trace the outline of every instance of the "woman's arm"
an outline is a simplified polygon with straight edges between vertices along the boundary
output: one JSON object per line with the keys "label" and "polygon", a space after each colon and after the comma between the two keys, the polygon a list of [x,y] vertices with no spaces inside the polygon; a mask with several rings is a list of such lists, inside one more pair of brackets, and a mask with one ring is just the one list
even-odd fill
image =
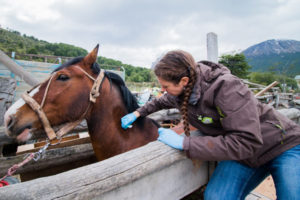
{"label": "woman's arm", "polygon": [[121,118],[121,125],[123,129],[125,129],[130,128],[132,123],[139,117],[142,116],[142,117],[152,113],[159,110],[166,108],[174,108],[174,102],[176,102],[170,95],[166,94],[161,97],[152,101],[147,103],[142,107],[133,112],[126,115]]}
{"label": "woman's arm", "polygon": [[166,93],[167,94],[165,94],[159,98],[157,98],[153,100],[150,102],[148,102],[143,106],[137,109],[137,111],[140,115],[141,116],[146,116],[157,111],[164,109],[176,108],[177,106],[176,97],[170,95]]}

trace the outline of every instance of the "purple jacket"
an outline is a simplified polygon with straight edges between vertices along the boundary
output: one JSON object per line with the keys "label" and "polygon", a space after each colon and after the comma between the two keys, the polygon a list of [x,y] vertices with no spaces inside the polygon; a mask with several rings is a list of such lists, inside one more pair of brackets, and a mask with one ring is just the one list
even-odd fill
{"label": "purple jacket", "polygon": [[[300,126],[279,113],[273,107],[260,103],[244,83],[238,78],[232,75],[229,70],[225,66],[206,61],[198,62],[196,70],[197,77],[193,91],[189,100],[188,111],[188,117],[190,124],[200,130],[205,136],[197,136],[185,137],[184,142],[184,149],[187,153],[188,157],[203,160],[212,160],[216,161],[223,160],[236,160],[251,167],[257,167],[266,163],[290,148],[300,144]],[[155,99],[137,110],[143,117],[158,110],[172,108],[180,108],[182,97],[177,97],[166,94],[158,99]]]}

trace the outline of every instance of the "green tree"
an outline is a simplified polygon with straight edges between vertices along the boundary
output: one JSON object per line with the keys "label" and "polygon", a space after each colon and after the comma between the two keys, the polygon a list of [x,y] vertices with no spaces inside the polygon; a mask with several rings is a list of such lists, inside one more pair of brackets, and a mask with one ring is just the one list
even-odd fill
{"label": "green tree", "polygon": [[249,66],[244,55],[245,54],[236,54],[232,55],[222,55],[220,61],[218,62],[229,68],[232,74],[239,77],[240,78],[248,78],[246,77],[250,74],[249,69],[252,67],[250,66]]}
{"label": "green tree", "polygon": [[34,48],[30,48],[27,52],[29,54],[38,54],[38,53],[37,49],[33,47]]}
{"label": "green tree", "polygon": [[270,72],[252,72],[250,75],[250,80],[251,82],[260,84],[264,85],[268,85],[270,84],[276,80],[277,80],[276,75],[274,73]]}
{"label": "green tree", "polygon": [[283,64],[279,62],[275,63],[274,65],[269,67],[269,71],[271,71],[277,73],[279,76],[284,88],[283,87],[283,92],[286,92],[286,86],[289,85],[294,85],[293,81],[289,80],[288,75],[287,77],[288,72],[293,71],[293,70],[295,67],[294,63],[292,63],[289,61],[288,61],[284,64]]}
{"label": "green tree", "polygon": [[250,81],[256,83],[264,85],[268,85],[275,81],[277,81],[281,84],[279,85],[283,90],[286,88],[282,88],[283,84],[286,84],[289,88],[290,86],[293,90],[297,90],[298,89],[297,82],[292,78],[288,77],[284,75],[277,75],[273,72],[252,72],[249,77],[250,77]]}
{"label": "green tree", "polygon": [[136,72],[132,73],[133,74],[129,77],[129,81],[136,82],[143,82],[143,78],[137,73]]}

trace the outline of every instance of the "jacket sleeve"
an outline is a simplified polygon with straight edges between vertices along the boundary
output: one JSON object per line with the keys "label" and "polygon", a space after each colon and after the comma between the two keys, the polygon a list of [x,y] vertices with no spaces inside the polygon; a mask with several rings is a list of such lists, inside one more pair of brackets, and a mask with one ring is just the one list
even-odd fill
{"label": "jacket sleeve", "polygon": [[260,148],[263,144],[260,126],[259,116],[257,108],[257,100],[247,86],[242,83],[241,80],[231,75],[228,78],[221,81],[219,89],[215,94],[215,98],[214,105],[221,111],[224,118],[221,121],[223,127],[224,133],[223,135],[213,136],[185,137],[184,142],[184,150],[187,150],[188,157],[201,159],[202,160],[213,160],[217,161],[222,160],[241,160],[252,157]]}
{"label": "jacket sleeve", "polygon": [[143,106],[137,109],[137,110],[140,114],[143,117],[160,110],[165,109],[176,108],[177,103],[176,102],[176,97],[170,95],[166,93],[167,94],[165,94],[159,98],[155,99],[150,102],[148,102]]}

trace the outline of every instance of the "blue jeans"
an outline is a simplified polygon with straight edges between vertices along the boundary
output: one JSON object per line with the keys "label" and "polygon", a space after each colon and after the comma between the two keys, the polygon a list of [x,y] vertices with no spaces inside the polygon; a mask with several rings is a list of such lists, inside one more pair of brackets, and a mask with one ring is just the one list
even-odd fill
{"label": "blue jeans", "polygon": [[208,184],[204,194],[205,200],[240,200],[245,199],[246,196],[269,175],[271,174],[275,183],[277,199],[280,200],[300,200],[300,144],[283,153],[266,164],[258,168],[252,168],[235,161],[221,161],[216,168]]}

